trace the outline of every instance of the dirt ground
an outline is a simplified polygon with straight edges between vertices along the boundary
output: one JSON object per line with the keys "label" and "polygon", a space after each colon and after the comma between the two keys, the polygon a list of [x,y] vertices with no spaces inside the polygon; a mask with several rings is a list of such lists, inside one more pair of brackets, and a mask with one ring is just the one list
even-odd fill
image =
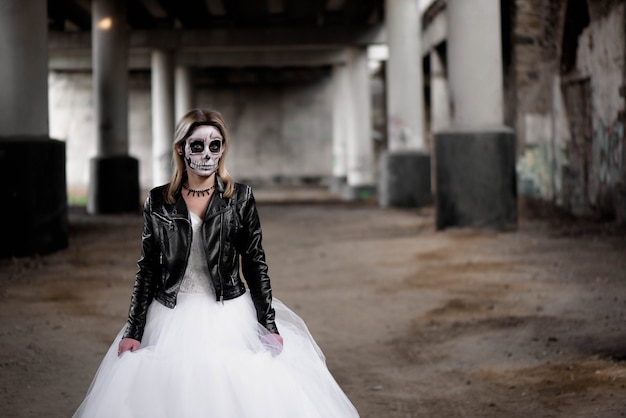
{"label": "dirt ground", "polygon": [[[259,199],[266,248],[275,295],[303,317],[326,355],[329,368],[363,417],[382,418],[439,417],[626,417],[626,241],[624,230],[607,223],[521,217],[517,231],[503,232],[466,229],[434,230],[433,209],[407,210],[380,209],[375,204],[305,203],[277,203],[270,193]],[[102,357],[125,320],[138,257],[141,216],[135,215],[91,217],[74,208],[70,217],[70,248],[45,257],[0,260],[0,415],[4,417],[69,417],[80,403]]]}

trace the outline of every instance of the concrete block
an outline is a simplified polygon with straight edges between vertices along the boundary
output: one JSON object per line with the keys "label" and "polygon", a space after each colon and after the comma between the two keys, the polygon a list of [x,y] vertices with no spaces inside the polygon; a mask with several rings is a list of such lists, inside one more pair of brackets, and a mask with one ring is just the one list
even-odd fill
{"label": "concrete block", "polygon": [[334,176],[330,178],[329,185],[329,191],[332,193],[341,195],[344,188],[346,187],[347,183],[347,178],[344,176]]}
{"label": "concrete block", "polygon": [[0,257],[23,256],[48,253],[67,248],[68,244],[68,212],[65,169],[66,158],[65,143],[42,136],[0,137],[0,187],[2,191],[2,204],[0,204],[0,217],[5,223],[0,239]]}
{"label": "concrete block", "polygon": [[380,160],[379,193],[379,206],[384,207],[420,207],[432,202],[431,179],[431,156],[422,152],[412,151],[404,151],[402,152],[387,152],[381,155]]}
{"label": "concrete block", "polygon": [[343,200],[347,201],[366,200],[373,198],[376,194],[376,185],[365,185],[353,186],[346,184],[343,188],[341,192],[341,196]]}
{"label": "concrete block", "polygon": [[485,132],[443,132],[436,134],[435,142],[436,204],[436,229],[459,226],[480,227],[499,229],[507,229],[517,224],[517,188],[515,161],[515,135],[513,131],[503,128],[502,130]]}
{"label": "concrete block", "polygon": [[91,214],[113,214],[137,211],[140,206],[139,169],[138,159],[128,156],[116,156],[112,157],[97,157],[90,160],[90,185],[88,194],[87,211]]}

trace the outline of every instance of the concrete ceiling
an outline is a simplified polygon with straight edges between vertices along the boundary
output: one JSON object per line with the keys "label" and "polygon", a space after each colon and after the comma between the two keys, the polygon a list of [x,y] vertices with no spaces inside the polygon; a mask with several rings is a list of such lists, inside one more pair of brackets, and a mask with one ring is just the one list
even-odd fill
{"label": "concrete ceiling", "polygon": [[[311,28],[368,27],[382,25],[384,17],[384,0],[126,0],[128,26],[132,30],[170,29],[232,29],[261,28]],[[91,30],[91,0],[48,0],[49,29],[53,32],[78,32]]]}
{"label": "concrete ceiling", "polygon": [[[150,50],[157,49],[176,51],[176,61],[189,66],[238,67],[254,65],[263,67],[310,66],[330,65],[345,62],[344,47],[349,46],[365,46],[385,43],[384,22],[384,0],[126,0],[128,28],[129,66],[134,69],[150,68]],[[91,68],[91,12],[92,0],[47,0],[49,23],[49,67],[56,70],[84,70]]]}

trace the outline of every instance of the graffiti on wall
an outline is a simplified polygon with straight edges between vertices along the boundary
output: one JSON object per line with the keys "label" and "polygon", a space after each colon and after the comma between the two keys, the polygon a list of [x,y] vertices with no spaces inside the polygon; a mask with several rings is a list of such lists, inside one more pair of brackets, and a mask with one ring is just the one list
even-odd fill
{"label": "graffiti on wall", "polygon": [[615,186],[621,179],[623,164],[624,125],[622,121],[618,120],[609,125],[604,124],[599,119],[597,123],[599,126],[594,133],[595,144],[597,144],[594,148],[594,165],[597,170],[597,177],[601,186]]}
{"label": "graffiti on wall", "polygon": [[518,160],[516,168],[518,177],[518,189],[521,195],[551,201],[554,196],[553,171],[553,162],[554,157],[551,142],[553,127],[552,117],[549,115],[534,113],[526,113],[523,118],[524,122],[522,133],[526,147],[523,153]]}
{"label": "graffiti on wall", "polygon": [[620,197],[616,195],[623,184],[623,178],[625,170],[623,158],[624,144],[625,139],[624,135],[625,131],[623,121],[617,119],[611,123],[605,124],[599,117],[594,122],[594,137],[592,155],[592,168],[590,188],[589,192],[593,204],[598,211],[603,212],[612,212],[616,201]]}
{"label": "graffiti on wall", "polygon": [[552,182],[552,155],[551,144],[547,143],[542,143],[525,148],[523,155],[519,158],[516,166],[518,182],[518,190],[521,195],[551,201],[554,196],[554,188]]}
{"label": "graffiti on wall", "polygon": [[[554,41],[561,42],[560,65],[554,79],[551,108],[543,112],[545,102],[537,91],[521,84],[518,93],[522,99],[518,103],[516,126],[524,147],[518,161],[518,186],[522,195],[551,201],[575,215],[615,216],[626,221],[626,121],[623,114],[625,108],[624,93],[625,42],[623,17],[626,5],[606,6],[606,14],[588,14],[593,1],[570,1],[559,3],[567,6],[562,31]],[[543,115],[551,121],[551,131],[543,130],[543,118],[527,115],[531,112]],[[526,67],[526,52],[520,48],[522,71],[537,70],[536,66]],[[525,34],[526,28],[519,28]]]}
{"label": "graffiti on wall", "polygon": [[562,174],[562,200],[565,208],[575,215],[582,215],[590,213],[589,190],[592,167],[593,133],[592,124],[592,95],[591,82],[589,78],[570,80],[563,82],[561,87],[569,126],[569,137],[565,144],[565,165],[559,170]]}

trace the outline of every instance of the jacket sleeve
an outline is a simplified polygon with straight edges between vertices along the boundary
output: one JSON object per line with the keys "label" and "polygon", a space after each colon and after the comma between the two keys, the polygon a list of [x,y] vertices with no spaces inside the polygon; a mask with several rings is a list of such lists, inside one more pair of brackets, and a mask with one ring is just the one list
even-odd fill
{"label": "jacket sleeve", "polygon": [[155,236],[154,236],[151,218],[152,204],[151,198],[149,195],[144,205],[143,213],[144,221],[142,236],[142,248],[141,255],[137,263],[138,269],[132,294],[127,325],[123,338],[132,338],[141,341],[145,327],[147,310],[150,303],[154,297],[160,275],[160,263],[159,258],[160,254],[159,245]]}
{"label": "jacket sleeve", "polygon": [[242,263],[242,271],[250,290],[252,299],[256,309],[258,322],[272,333],[279,333],[275,323],[275,312],[272,306],[272,292],[264,250],[262,244],[262,231],[254,197],[251,190],[248,186],[244,186],[246,197],[241,207],[242,237],[242,242],[240,246],[240,251]]}

